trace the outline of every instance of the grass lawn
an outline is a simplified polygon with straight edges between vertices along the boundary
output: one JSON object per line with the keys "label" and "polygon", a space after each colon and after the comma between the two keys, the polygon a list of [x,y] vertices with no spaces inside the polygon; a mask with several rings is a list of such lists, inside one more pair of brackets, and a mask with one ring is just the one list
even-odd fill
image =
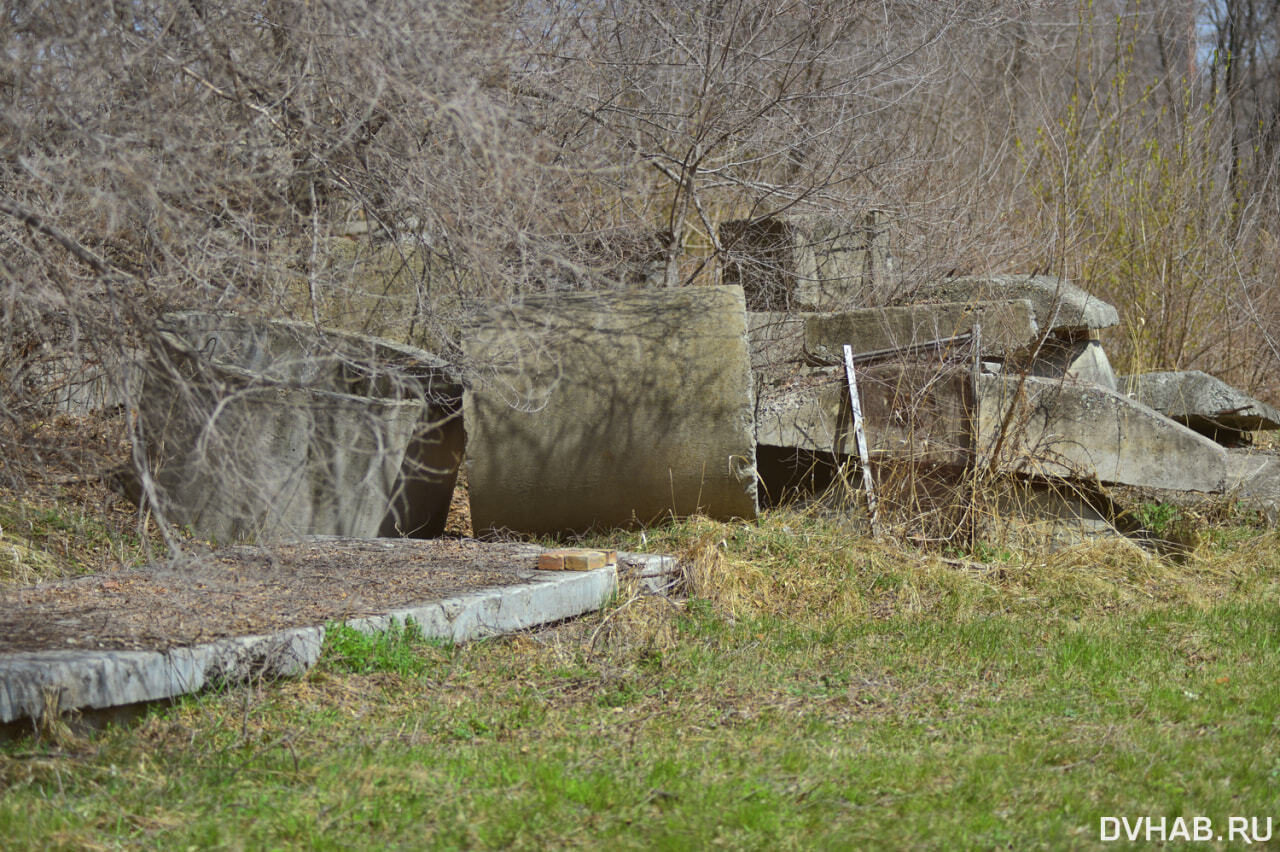
{"label": "grass lawn", "polygon": [[816,516],[777,510],[755,525],[692,520],[646,534],[647,548],[682,554],[695,595],[683,602],[624,592],[607,612],[544,631],[458,647],[422,642],[409,629],[376,640],[332,630],[323,663],[303,679],[237,687],[193,697],[133,725],[85,735],[54,723],[40,739],[0,745],[0,844],[7,848],[762,848],[1124,848],[1099,836],[1102,817],[1208,819],[1226,848],[1229,817],[1256,817],[1259,837],[1280,811],[1280,536],[1260,529],[1217,529],[1175,564],[1122,542],[1096,544],[1051,554],[999,550],[999,560],[982,564],[870,541]]}

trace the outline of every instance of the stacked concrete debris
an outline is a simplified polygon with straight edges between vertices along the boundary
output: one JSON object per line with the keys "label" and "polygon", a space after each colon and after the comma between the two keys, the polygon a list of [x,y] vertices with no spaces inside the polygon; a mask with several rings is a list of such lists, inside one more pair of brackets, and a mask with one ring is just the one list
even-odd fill
{"label": "stacked concrete debris", "polygon": [[[874,214],[848,228],[808,218],[728,222],[717,235],[726,251],[722,286],[625,290],[529,299],[479,317],[462,342],[470,363],[484,369],[464,392],[426,352],[411,355],[437,388],[427,395],[375,388],[365,369],[350,377],[287,323],[247,335],[235,321],[211,336],[207,319],[184,319],[164,341],[173,384],[144,392],[144,424],[153,434],[154,482],[174,518],[198,522],[201,533],[237,537],[257,532],[438,535],[462,448],[464,418],[472,516],[477,532],[563,533],[701,512],[719,518],[746,517],[797,488],[833,482],[856,451],[842,347],[853,347],[871,464],[881,489],[910,508],[949,507],[939,527],[956,526],[957,490],[981,475],[997,506],[1104,527],[1114,513],[1098,484],[1189,494],[1226,493],[1273,502],[1280,497],[1280,467],[1268,456],[1233,449],[1253,430],[1280,427],[1280,412],[1198,372],[1115,378],[1097,333],[1119,322],[1116,309],[1068,282],[1043,274],[950,278],[917,289],[904,304],[849,310],[870,292],[887,293],[888,255],[881,216]],[[238,506],[246,490],[183,485],[191,468],[208,469],[209,419],[216,410],[232,438],[277,461],[245,480],[268,494],[326,491],[358,493],[342,483],[353,476],[372,490],[358,512],[306,506],[278,524],[269,520],[276,508]],[[318,430],[313,413],[303,419],[301,437],[283,437],[301,409],[347,420]],[[263,428],[259,398],[265,393],[284,403],[276,423]],[[157,401],[192,398],[210,398],[185,419]],[[380,425],[369,448],[357,423],[374,411]],[[400,349],[367,338],[372,364]],[[415,479],[404,472],[404,457],[439,476]],[[298,455],[298,448],[345,444],[348,449]],[[220,521],[212,503],[233,506]],[[344,513],[365,519],[356,524],[335,520]]]}
{"label": "stacked concrete debris", "polygon": [[1225,446],[1244,446],[1251,443],[1251,432],[1280,429],[1280,411],[1230,386],[1214,377],[1199,371],[1157,372],[1122,377],[1123,386],[1129,396]]}

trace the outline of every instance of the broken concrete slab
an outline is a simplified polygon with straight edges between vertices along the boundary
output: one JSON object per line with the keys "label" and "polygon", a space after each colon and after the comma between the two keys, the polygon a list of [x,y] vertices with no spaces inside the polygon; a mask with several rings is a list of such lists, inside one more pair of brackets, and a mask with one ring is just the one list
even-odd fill
{"label": "broken concrete slab", "polygon": [[44,400],[56,410],[78,415],[135,406],[143,380],[142,357],[138,352],[85,344],[82,350],[54,358],[43,370]]}
{"label": "broken concrete slab", "polygon": [[[10,723],[41,718],[46,712],[94,711],[177,697],[214,685],[262,677],[296,676],[319,660],[325,628],[309,626],[256,636],[240,637],[162,651],[109,651],[55,650],[0,654],[0,740]],[[532,572],[525,584],[488,589],[440,601],[398,608],[385,613],[346,621],[350,627],[371,634],[412,619],[426,637],[458,642],[519,631],[597,610],[617,591],[617,567],[610,565],[596,570],[576,572]],[[673,557],[624,552],[617,559],[642,586],[667,587],[677,570]],[[506,545],[514,557],[536,557],[541,548],[525,545]]]}
{"label": "broken concrete slab", "polygon": [[[1154,488],[1219,493],[1228,478],[1224,448],[1137,402],[1103,387],[1035,377],[984,375],[978,379],[977,452],[983,465],[998,454],[995,471],[1051,478],[1063,477]],[[970,464],[974,452],[968,370],[954,368],[882,365],[858,371],[869,448],[874,458],[954,466]],[[821,380],[774,390],[760,403],[756,438],[760,444],[853,456],[856,450],[843,375],[833,369]]]}
{"label": "broken concrete slab", "polygon": [[817,216],[777,216],[724,222],[719,228],[719,240],[727,255],[722,268],[723,283],[743,286],[751,311],[824,310],[842,309],[865,302],[867,295],[885,284],[889,264],[887,232],[882,212],[872,211],[855,223]]}
{"label": "broken concrete slab", "polygon": [[146,465],[137,473],[143,494],[156,501],[168,520],[188,526],[197,536],[220,542],[322,535],[374,536],[394,528],[399,534],[438,535],[443,529],[461,452],[460,389],[443,363],[421,350],[359,335],[318,331],[310,325],[280,321],[264,322],[231,315],[184,313],[164,317],[148,362],[139,407],[139,427],[147,447]]}
{"label": "broken concrete slab", "polygon": [[1148,373],[1123,377],[1123,387],[1130,396],[1201,434],[1227,446],[1236,446],[1249,443],[1248,432],[1280,429],[1280,411],[1202,371],[1171,371]]}
{"label": "broken concrete slab", "polygon": [[993,505],[993,511],[981,511],[978,517],[985,537],[1023,547],[1040,547],[1051,552],[1100,538],[1123,535],[1115,524],[1121,512],[1097,487],[1084,482],[1069,480],[1044,480],[1002,476],[988,482],[990,491],[982,496]]}
{"label": "broken concrete slab", "polygon": [[980,452],[985,465],[996,456],[998,471],[1044,477],[1095,478],[1101,482],[1185,491],[1222,492],[1227,479],[1227,458],[1224,448],[1153,410],[1107,388],[1043,378],[982,375],[979,379]]}
{"label": "broken concrete slab", "polygon": [[1114,307],[1066,280],[1056,276],[1007,274],[1003,275],[956,277],[927,285],[911,296],[913,303],[964,302],[1016,299],[1027,299],[1032,303],[1038,328],[1052,331],[1108,328],[1119,324],[1118,313]]}
{"label": "broken concrete slab", "polygon": [[843,345],[850,344],[856,353],[879,351],[904,350],[973,333],[974,326],[981,326],[981,354],[1002,356],[1023,349],[1036,338],[1037,329],[1031,302],[1025,299],[1007,301],[963,302],[871,308],[833,313],[804,315],[803,353],[814,363],[836,365],[843,364]]}
{"label": "broken concrete slab", "polygon": [[477,322],[463,340],[469,361],[490,368],[465,393],[468,476],[474,529],[556,533],[648,522],[660,517],[700,512],[719,518],[756,516],[752,383],[748,351],[744,297],[740,287],[713,286],[650,291],[579,294],[527,298],[522,304],[494,310]]}
{"label": "broken concrete slab", "polygon": [[1227,494],[1245,508],[1261,511],[1269,523],[1275,523],[1280,516],[1280,454],[1244,448],[1227,449],[1228,459]]}
{"label": "broken concrete slab", "polygon": [[[971,455],[972,394],[969,369],[926,365],[877,365],[857,370],[857,380],[869,451],[873,459],[889,458],[935,464],[964,465]],[[756,438],[760,445],[848,455],[857,454],[846,380],[842,368],[817,371],[788,387],[771,388],[757,407]]]}

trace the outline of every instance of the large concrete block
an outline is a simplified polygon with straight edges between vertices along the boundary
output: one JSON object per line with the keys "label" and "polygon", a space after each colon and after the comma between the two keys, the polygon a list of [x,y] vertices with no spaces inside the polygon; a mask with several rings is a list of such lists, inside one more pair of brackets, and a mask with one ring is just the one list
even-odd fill
{"label": "large concrete block", "polygon": [[843,345],[849,344],[859,353],[907,348],[971,333],[976,324],[981,328],[982,354],[1005,355],[1024,348],[1034,340],[1037,330],[1031,302],[1025,299],[993,302],[966,302],[871,308],[833,313],[804,315],[804,353],[816,363],[837,365],[843,363]]}
{"label": "large concrete block", "polygon": [[1032,303],[1038,327],[1052,331],[1107,328],[1119,324],[1118,313],[1114,307],[1068,281],[1055,276],[1010,274],[1006,275],[962,277],[947,279],[928,285],[913,295],[913,302],[955,302],[1026,299]]}
{"label": "large concrete block", "polygon": [[521,305],[494,310],[476,324],[463,340],[469,361],[487,370],[464,395],[464,410],[468,433],[467,460],[474,529],[505,529],[534,533],[554,533],[651,521],[664,515],[703,512],[718,518],[753,517],[756,512],[752,392],[744,300],[741,288],[718,286],[624,293],[616,292],[529,298]]}
{"label": "large concrete block", "polygon": [[995,453],[1000,471],[1055,477],[1094,478],[1109,483],[1186,491],[1222,492],[1227,478],[1227,458],[1224,448],[1153,410],[1104,387],[1041,378],[982,375],[979,379],[980,450],[986,464]]}
{"label": "large concrete block", "polygon": [[442,531],[461,453],[460,390],[439,361],[419,350],[359,335],[319,332],[306,324],[259,321],[228,315],[186,313],[166,316],[149,357],[139,407],[139,424],[148,452],[138,476],[145,495],[149,483],[165,517],[217,542],[323,535],[368,537],[389,531],[424,536]]}
{"label": "large concrete block", "polygon": [[719,239],[727,254],[722,271],[724,283],[743,286],[748,306],[752,311],[817,310],[843,309],[866,301],[866,294],[885,283],[889,261],[886,229],[881,212],[871,211],[856,225],[818,216],[771,217],[724,222],[719,229]]}
{"label": "large concrete block", "polygon": [[1198,371],[1177,371],[1148,373],[1123,377],[1124,390],[1135,399],[1196,431],[1217,441],[1231,446],[1248,443],[1248,432],[1280,429],[1280,411],[1208,374]]}
{"label": "large concrete block", "polygon": [[[922,365],[878,365],[857,371],[859,393],[869,451],[875,460],[890,459],[932,464],[963,465],[970,457],[972,404],[968,369]],[[788,388],[772,388],[757,408],[756,435],[758,444],[857,457],[856,436],[852,425],[847,383],[843,370],[836,368]]]}

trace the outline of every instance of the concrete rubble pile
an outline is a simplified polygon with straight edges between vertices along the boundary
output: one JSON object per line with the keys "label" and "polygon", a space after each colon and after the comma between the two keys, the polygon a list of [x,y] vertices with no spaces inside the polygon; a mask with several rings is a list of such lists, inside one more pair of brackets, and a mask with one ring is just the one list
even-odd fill
{"label": "concrete rubble pile", "polygon": [[[1182,495],[1229,494],[1269,507],[1280,501],[1280,463],[1246,448],[1251,432],[1280,428],[1280,411],[1199,372],[1115,376],[1098,333],[1120,322],[1115,308],[1067,281],[1043,274],[952,277],[920,286],[893,305],[852,307],[891,293],[884,218],[875,212],[846,225],[805,217],[727,222],[720,229],[722,286],[646,287],[532,297],[478,314],[460,342],[472,371],[465,382],[430,354],[372,338],[316,332],[312,327],[195,315],[172,316],[148,367],[139,407],[152,465],[140,479],[174,519],[218,540],[287,535],[440,535],[464,452],[475,532],[563,534],[701,512],[717,518],[749,518],[803,484],[818,488],[857,455],[843,355],[846,344],[853,349],[870,462],[885,489],[889,470],[911,470],[910,498],[951,500],[966,471],[985,471],[998,500],[1038,515],[1106,525],[1098,486],[1123,486]],[[217,450],[218,441],[239,447],[234,456]]]}

